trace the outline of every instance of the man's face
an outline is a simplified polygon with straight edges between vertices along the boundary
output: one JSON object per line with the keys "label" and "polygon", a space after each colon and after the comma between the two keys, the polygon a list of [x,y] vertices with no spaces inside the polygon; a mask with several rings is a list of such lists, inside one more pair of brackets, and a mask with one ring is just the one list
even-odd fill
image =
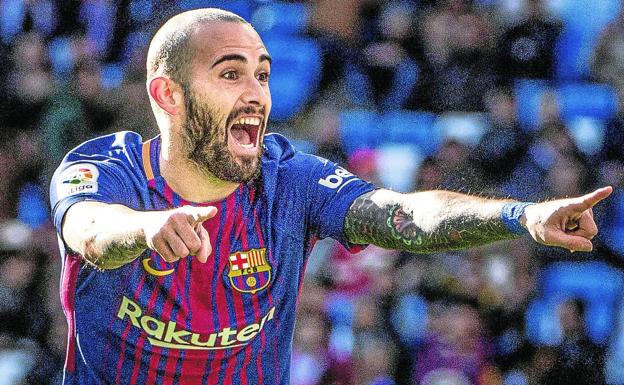
{"label": "man's face", "polygon": [[260,160],[262,153],[262,143],[271,107],[271,98],[268,83],[270,68],[270,58],[260,38],[249,25],[230,22],[218,22],[201,26],[194,36],[191,46],[195,55],[191,66],[188,84],[183,84],[186,108],[182,129],[183,141],[188,158],[204,170],[223,180],[239,183],[247,182],[255,178],[260,172]]}

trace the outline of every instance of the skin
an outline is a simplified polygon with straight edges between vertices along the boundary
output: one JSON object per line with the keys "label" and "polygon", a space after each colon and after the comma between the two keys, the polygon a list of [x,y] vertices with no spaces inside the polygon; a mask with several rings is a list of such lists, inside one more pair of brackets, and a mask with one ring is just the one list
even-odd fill
{"label": "skin", "polygon": [[[252,178],[258,167],[262,141],[271,107],[271,98],[268,82],[270,63],[266,49],[257,33],[249,25],[235,22],[210,22],[197,27],[192,36],[195,54],[190,65],[188,84],[181,84],[158,72],[151,74],[147,81],[149,97],[161,134],[162,147],[159,162],[162,175],[173,189],[186,200],[200,202],[220,200],[234,191],[242,181]],[[361,196],[354,201],[345,220],[345,233],[351,242],[357,244],[372,243],[383,247],[418,252],[430,252],[469,247],[514,237],[500,220],[501,209],[507,201],[492,200],[445,191],[431,191],[403,194],[381,189]],[[211,251],[208,234],[201,224],[216,214],[216,207],[184,207],[162,211],[136,211],[123,206],[84,201],[74,204],[66,213],[63,226],[63,237],[68,246],[98,268],[105,269],[117,268],[134,260],[147,248],[157,251],[169,263],[194,254],[200,262],[206,262]],[[544,244],[586,251],[592,250],[591,239],[598,233],[590,208],[612,192],[608,186],[582,197],[540,203],[528,207],[520,220],[535,240]],[[262,117],[259,143],[253,150],[245,150],[238,146],[229,131],[230,125],[240,115]],[[169,20],[161,30],[178,28],[203,9],[184,13]],[[227,179],[211,170],[211,162],[222,161],[240,174]],[[163,44],[158,32],[151,45]],[[221,157],[211,159],[220,144]]]}

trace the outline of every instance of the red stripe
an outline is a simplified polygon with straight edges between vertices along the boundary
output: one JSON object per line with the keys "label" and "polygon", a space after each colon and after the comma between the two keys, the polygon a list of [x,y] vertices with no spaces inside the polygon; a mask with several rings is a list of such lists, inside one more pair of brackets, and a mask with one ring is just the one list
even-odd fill
{"label": "red stripe", "polygon": [[65,266],[63,267],[61,289],[61,299],[64,311],[68,324],[68,334],[66,355],[66,359],[64,369],[69,373],[73,373],[75,369],[75,361],[76,333],[74,313],[75,313],[75,291],[77,283],[77,277],[82,263],[81,256],[74,254],[65,254]]}
{"label": "red stripe", "polygon": [[[262,384],[263,382],[262,355],[266,346],[266,335],[264,329],[261,333],[261,347],[258,353],[256,362],[258,373],[258,384]],[[259,217],[255,208],[254,210],[254,215],[256,227],[256,232],[259,242],[260,249],[265,247],[262,231],[260,224]],[[269,309],[273,308],[273,302],[272,297],[270,293],[270,289],[267,289],[268,298],[269,304]],[[277,320],[276,318],[273,319]],[[276,367],[277,370],[277,364]],[[277,371],[276,374],[277,377]]]}
{"label": "red stripe", "polygon": [[[247,384],[247,366],[249,365],[251,358],[251,353],[252,349],[249,345],[245,350],[245,355],[242,366],[241,371],[241,381],[243,384]],[[243,249],[247,249],[249,248],[247,231],[248,227],[248,217],[241,218],[244,223],[244,229],[241,235],[241,240]],[[254,319],[256,320],[261,319],[261,314],[258,302],[257,295],[252,295],[252,304],[254,312]],[[253,190],[249,192],[251,194]]]}
{"label": "red stripe", "polygon": [[164,183],[164,189],[163,193],[165,200],[170,204],[168,205],[173,205],[173,195],[174,193],[170,186],[166,183]]}
{"label": "red stripe", "polygon": [[[226,201],[226,222],[220,236],[221,240],[220,251],[220,260],[219,273],[215,296],[217,307],[218,322],[219,324],[216,329],[219,330],[230,323],[228,312],[228,305],[225,299],[225,288],[222,282],[220,282],[223,271],[228,263],[230,244],[230,237],[234,223],[234,216],[232,212],[235,208],[235,194],[231,194]],[[218,385],[218,376],[217,374],[223,359],[227,359],[225,355],[228,350],[222,349],[215,352],[214,358],[211,364],[211,374],[208,383]],[[225,376],[225,384],[230,383],[232,379]],[[232,362],[226,362],[226,370],[228,370]]]}
{"label": "red stripe", "polygon": [[[235,313],[237,329],[239,325],[245,325],[245,317],[243,301],[242,297],[242,293],[234,290],[232,293],[234,304]],[[233,355],[231,362],[228,366],[226,373],[226,378],[231,378],[236,365],[236,361]],[[240,202],[237,209],[236,218],[239,223],[245,225],[243,218],[243,213],[242,208],[243,204]],[[243,372],[241,376],[241,385],[247,385],[247,380],[246,373]],[[243,237],[246,238],[246,228],[247,227],[243,226],[242,234],[244,234]],[[243,244],[243,250],[248,250],[247,245]],[[248,351],[251,349],[247,346],[246,351]],[[242,202],[242,193],[241,196],[241,200]]]}
{"label": "red stripe", "polygon": [[[193,310],[193,314],[190,323],[190,330],[203,335],[214,332],[212,302],[214,293],[209,292],[214,275],[214,265],[215,261],[213,253],[205,264],[193,260],[191,272],[190,295],[190,305]],[[211,353],[200,351],[188,351],[182,366],[180,381],[180,385],[195,385],[199,383],[204,373],[206,362]],[[219,232],[219,216],[203,222],[203,226],[208,232],[213,251],[215,248],[215,243],[218,238]]]}
{"label": "red stripe", "polygon": [[[125,355],[125,347],[131,327],[131,323],[129,319],[122,335],[122,341],[120,349],[120,352],[117,364],[117,369],[115,385],[119,385],[122,367],[124,361]],[[145,278],[145,274],[142,274],[141,278],[138,285],[133,298],[136,302],[138,298],[143,286]]]}

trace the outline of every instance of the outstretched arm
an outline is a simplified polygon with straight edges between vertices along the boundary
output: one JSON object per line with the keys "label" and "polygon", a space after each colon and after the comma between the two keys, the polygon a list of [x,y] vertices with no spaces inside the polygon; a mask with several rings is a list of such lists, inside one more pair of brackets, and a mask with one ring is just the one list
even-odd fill
{"label": "outstretched arm", "polygon": [[83,201],[75,204],[68,209],[64,217],[62,228],[64,241],[71,250],[80,254],[91,264],[101,269],[114,269],[131,262],[148,248],[157,251],[168,263],[194,254],[200,262],[206,262],[211,250],[209,235],[201,223],[215,215],[217,210],[213,207],[196,207],[186,206],[164,211],[136,211],[120,204],[109,204],[93,201]]}
{"label": "outstretched arm", "polygon": [[525,206],[515,206],[512,201],[488,199],[447,191],[431,191],[403,194],[387,190],[377,190],[362,195],[353,202],[345,220],[345,233],[349,241],[355,244],[371,243],[381,247],[423,253],[466,248],[518,237],[517,229],[523,227],[539,242],[543,244],[564,247],[574,251],[590,251],[592,247],[591,240],[597,231],[590,208],[609,195],[612,189],[607,187],[581,197],[557,200]]}

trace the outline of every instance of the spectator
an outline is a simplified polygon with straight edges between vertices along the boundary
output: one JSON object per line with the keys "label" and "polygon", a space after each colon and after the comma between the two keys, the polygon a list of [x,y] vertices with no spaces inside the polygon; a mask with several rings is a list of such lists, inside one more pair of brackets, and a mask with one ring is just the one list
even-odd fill
{"label": "spectator", "polygon": [[555,348],[553,365],[543,376],[541,383],[545,385],[601,385],[605,384],[604,369],[604,350],[590,339],[587,334],[585,324],[586,320],[585,305],[580,299],[566,301],[559,306],[559,316],[563,337],[563,341]]}
{"label": "spectator", "polygon": [[608,25],[602,32],[597,42],[592,61],[592,73],[596,80],[613,85],[620,91],[624,90],[624,80],[622,76],[624,72],[624,51],[622,48],[624,45],[624,7],[615,20]]}
{"label": "spectator", "polygon": [[435,329],[433,329],[417,359],[412,381],[412,385],[433,385],[437,384],[462,385],[468,384],[481,385],[489,385],[500,384],[502,380],[498,371],[490,359],[490,350],[482,334],[481,322],[475,309],[467,305],[451,305],[443,309],[438,319],[433,319],[438,321]]}
{"label": "spectator", "polygon": [[526,18],[503,33],[498,44],[498,73],[501,78],[509,81],[515,78],[534,78],[549,79],[553,77],[554,69],[554,49],[562,27],[560,23],[549,18],[545,12],[543,0],[526,0],[524,3],[526,7]]}

